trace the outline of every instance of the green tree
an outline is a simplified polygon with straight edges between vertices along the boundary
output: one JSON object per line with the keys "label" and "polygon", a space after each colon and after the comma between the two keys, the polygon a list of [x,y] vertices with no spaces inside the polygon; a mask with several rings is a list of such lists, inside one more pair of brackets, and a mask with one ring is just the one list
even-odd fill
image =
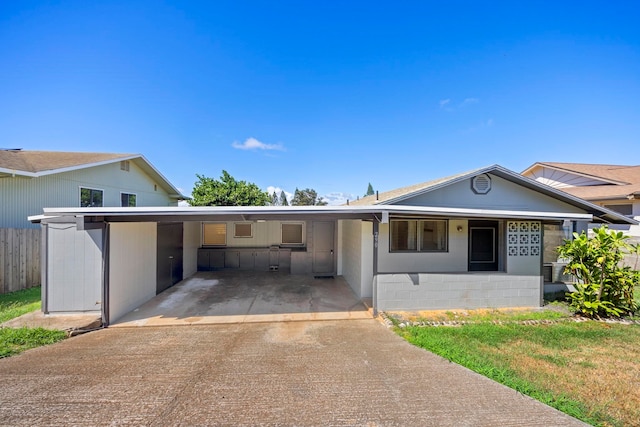
{"label": "green tree", "polygon": [[576,278],[576,292],[568,294],[570,305],[576,312],[590,317],[613,316],[617,317],[627,314],[633,314],[638,308],[634,298],[634,289],[640,278],[640,272],[622,263],[626,254],[639,254],[640,248],[627,242],[628,236],[603,226],[593,230],[594,234],[591,239],[584,233],[573,233],[574,240],[566,240],[564,244],[557,249],[560,257],[567,259],[568,263],[565,269],[565,273],[570,273]]}
{"label": "green tree", "polygon": [[368,186],[367,191],[365,195],[366,196],[370,196],[375,194],[374,190],[371,183],[369,183]]}
{"label": "green tree", "polygon": [[286,195],[284,191],[281,191],[280,196],[280,205],[283,206],[289,206],[289,204]]}
{"label": "green tree", "polygon": [[270,204],[273,206],[278,206],[279,204],[279,199],[277,193],[274,191],[271,197]]}
{"label": "green tree", "polygon": [[238,181],[231,176],[227,171],[223,170],[219,181],[215,179],[196,174],[198,180],[194,185],[192,195],[192,199],[189,203],[193,206],[266,206],[270,201],[270,197],[268,193],[263,191],[255,184],[244,181]]}
{"label": "green tree", "polygon": [[292,206],[311,206],[315,205],[318,206],[322,206],[327,205],[327,202],[322,199],[322,197],[318,197],[316,191],[312,189],[307,188],[302,190],[296,188],[291,203]]}

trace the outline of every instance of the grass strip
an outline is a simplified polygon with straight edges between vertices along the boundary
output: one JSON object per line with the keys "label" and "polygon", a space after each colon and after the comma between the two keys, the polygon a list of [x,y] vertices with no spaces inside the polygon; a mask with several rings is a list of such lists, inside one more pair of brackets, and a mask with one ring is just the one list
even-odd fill
{"label": "grass strip", "polygon": [[41,287],[35,287],[28,289],[0,295],[0,323],[7,321],[20,316],[26,313],[39,309],[41,305]]}
{"label": "grass strip", "polygon": [[52,344],[66,338],[67,334],[63,331],[54,330],[50,330],[42,328],[0,328],[0,358],[8,357],[29,349],[45,345]]}

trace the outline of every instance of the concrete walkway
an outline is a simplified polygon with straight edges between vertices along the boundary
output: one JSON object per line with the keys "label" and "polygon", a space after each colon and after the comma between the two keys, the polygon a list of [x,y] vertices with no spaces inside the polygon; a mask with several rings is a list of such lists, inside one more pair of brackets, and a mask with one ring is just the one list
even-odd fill
{"label": "concrete walkway", "polygon": [[274,272],[230,271],[217,271],[215,272],[199,272],[177,284],[121,318],[111,322],[110,327],[159,326],[230,323],[315,320],[362,319],[371,318],[372,315],[354,293],[342,277],[316,279],[312,276],[296,275]]}
{"label": "concrete walkway", "polygon": [[374,320],[367,320],[228,324],[184,327],[111,328],[75,337],[53,345],[32,350],[0,361],[0,425],[25,426],[40,425],[61,426],[142,425],[325,426],[577,426],[583,424],[570,417],[459,366],[409,344]]}

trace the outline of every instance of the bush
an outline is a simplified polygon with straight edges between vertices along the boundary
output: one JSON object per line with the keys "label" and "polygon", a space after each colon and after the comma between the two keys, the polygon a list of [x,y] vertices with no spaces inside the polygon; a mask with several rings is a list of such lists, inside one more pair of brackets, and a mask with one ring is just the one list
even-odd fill
{"label": "bush", "polygon": [[595,234],[590,239],[584,232],[580,234],[573,233],[574,240],[567,240],[558,250],[559,255],[569,261],[564,272],[573,275],[576,279],[576,292],[567,295],[570,305],[575,312],[591,317],[618,317],[635,313],[638,309],[638,305],[634,298],[634,289],[640,278],[640,272],[622,264],[622,260],[626,254],[639,253],[639,246],[627,243],[628,237],[621,232],[610,230],[605,226],[593,230]]}

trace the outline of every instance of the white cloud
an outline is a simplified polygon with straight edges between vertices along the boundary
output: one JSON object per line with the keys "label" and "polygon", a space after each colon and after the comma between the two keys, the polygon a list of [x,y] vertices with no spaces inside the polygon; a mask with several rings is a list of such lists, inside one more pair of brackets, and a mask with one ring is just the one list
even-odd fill
{"label": "white cloud", "polygon": [[463,100],[463,101],[455,105],[453,103],[451,99],[443,99],[439,101],[439,105],[442,110],[449,112],[457,111],[457,110],[465,108],[471,105],[476,104],[480,102],[479,98],[468,97]]}
{"label": "white cloud", "polygon": [[485,124],[488,127],[492,126],[494,122],[492,118],[491,118],[487,120]]}
{"label": "white cloud", "polygon": [[279,197],[281,192],[284,192],[287,198],[287,201],[290,203],[293,197],[293,193],[287,191],[275,186],[268,186],[266,192],[270,195],[271,195],[275,192]]}
{"label": "white cloud", "polygon": [[477,98],[465,98],[463,102],[461,103],[459,107],[465,107],[469,105],[475,104],[479,102],[479,99]]}
{"label": "white cloud", "polygon": [[354,195],[349,193],[337,192],[332,192],[322,196],[323,199],[328,202],[328,204],[333,206],[338,205],[346,204],[347,200],[354,201],[357,197]]}
{"label": "white cloud", "polygon": [[282,143],[272,144],[267,144],[260,141],[252,137],[248,138],[242,143],[235,141],[232,143],[232,147],[237,149],[244,150],[271,150],[284,151],[284,147]]}

